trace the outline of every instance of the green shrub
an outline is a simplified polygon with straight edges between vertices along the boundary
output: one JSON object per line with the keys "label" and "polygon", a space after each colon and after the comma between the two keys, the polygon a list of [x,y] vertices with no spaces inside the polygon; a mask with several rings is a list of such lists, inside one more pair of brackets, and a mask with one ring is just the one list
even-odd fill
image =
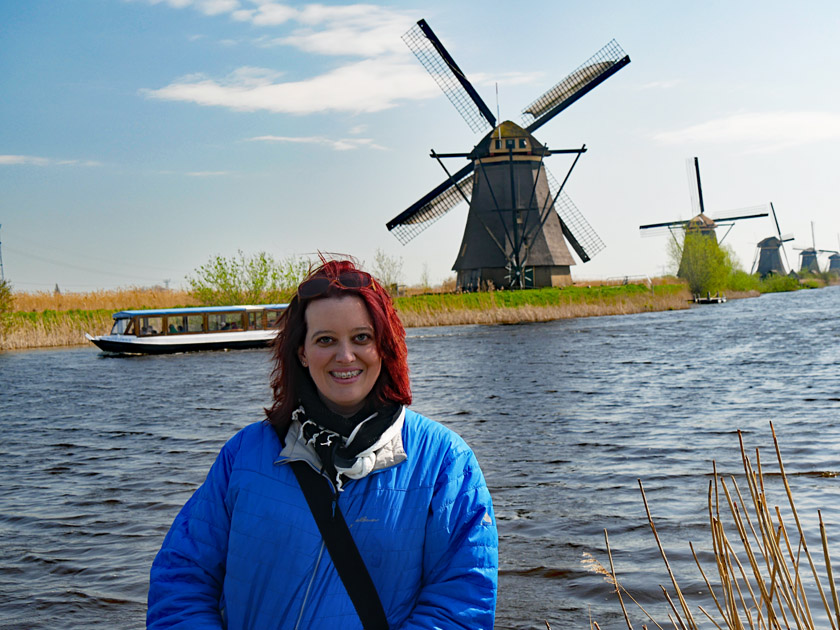
{"label": "green shrub", "polygon": [[797,290],[801,288],[800,282],[796,277],[787,275],[779,275],[771,274],[762,279],[758,288],[761,293],[784,292]]}
{"label": "green shrub", "polygon": [[14,298],[12,294],[12,290],[11,283],[5,279],[0,282],[0,339],[4,335],[7,324],[8,317],[12,310]]}
{"label": "green shrub", "polygon": [[202,304],[212,306],[285,302],[289,300],[298,283],[302,280],[309,268],[309,261],[290,258],[279,261],[266,252],[260,252],[247,258],[240,250],[237,256],[228,258],[218,255],[200,267],[190,276],[185,277],[190,287],[190,294]]}

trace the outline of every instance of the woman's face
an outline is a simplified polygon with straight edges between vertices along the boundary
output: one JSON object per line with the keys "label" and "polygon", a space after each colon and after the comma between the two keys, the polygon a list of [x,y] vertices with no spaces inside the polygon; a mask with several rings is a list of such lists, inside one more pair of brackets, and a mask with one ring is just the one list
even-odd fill
{"label": "woman's face", "polygon": [[366,398],[373,388],[381,371],[381,358],[377,349],[372,321],[363,300],[356,296],[347,296],[321,299],[310,302],[305,311],[307,334],[298,352],[302,365],[308,369],[321,398],[330,410],[345,416],[351,416],[362,408]]}

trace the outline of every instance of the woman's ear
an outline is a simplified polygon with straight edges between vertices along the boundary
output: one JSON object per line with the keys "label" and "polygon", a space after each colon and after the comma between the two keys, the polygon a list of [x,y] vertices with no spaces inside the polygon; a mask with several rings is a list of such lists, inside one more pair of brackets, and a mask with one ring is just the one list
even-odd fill
{"label": "woman's ear", "polygon": [[306,359],[304,348],[303,346],[300,346],[298,350],[298,357],[301,364],[304,368],[308,367],[308,363]]}

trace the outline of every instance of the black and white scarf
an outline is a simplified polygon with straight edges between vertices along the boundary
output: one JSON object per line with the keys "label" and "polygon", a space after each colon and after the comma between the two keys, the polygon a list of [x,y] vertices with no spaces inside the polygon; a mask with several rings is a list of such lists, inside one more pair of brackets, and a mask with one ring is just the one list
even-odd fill
{"label": "black and white scarf", "polygon": [[328,409],[319,396],[312,382],[307,377],[299,382],[300,406],[292,413],[292,419],[299,422],[301,435],[305,442],[315,450],[321,462],[323,470],[333,482],[337,491],[341,491],[344,480],[361,478],[373,470],[376,460],[375,449],[391,440],[396,430],[395,423],[402,409],[401,405],[393,404],[377,407],[369,400],[359,412],[348,418],[335,413]]}

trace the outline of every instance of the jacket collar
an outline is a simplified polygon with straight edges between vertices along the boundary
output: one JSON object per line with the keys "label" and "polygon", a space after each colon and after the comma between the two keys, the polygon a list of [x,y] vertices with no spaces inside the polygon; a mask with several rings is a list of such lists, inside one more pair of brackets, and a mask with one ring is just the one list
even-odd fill
{"label": "jacket collar", "polygon": [[[402,429],[405,418],[405,407],[402,406],[396,419],[389,429],[385,431],[379,440],[366,450],[359,454],[359,459],[366,462],[361,468],[345,472],[345,476],[352,479],[361,478],[371,473],[398,465],[407,459],[402,438]],[[310,465],[316,472],[322,473],[321,462],[314,448],[306,442],[302,432],[300,422],[295,418],[290,424],[286,434],[285,443],[274,464],[280,465],[296,461],[303,461]]]}

